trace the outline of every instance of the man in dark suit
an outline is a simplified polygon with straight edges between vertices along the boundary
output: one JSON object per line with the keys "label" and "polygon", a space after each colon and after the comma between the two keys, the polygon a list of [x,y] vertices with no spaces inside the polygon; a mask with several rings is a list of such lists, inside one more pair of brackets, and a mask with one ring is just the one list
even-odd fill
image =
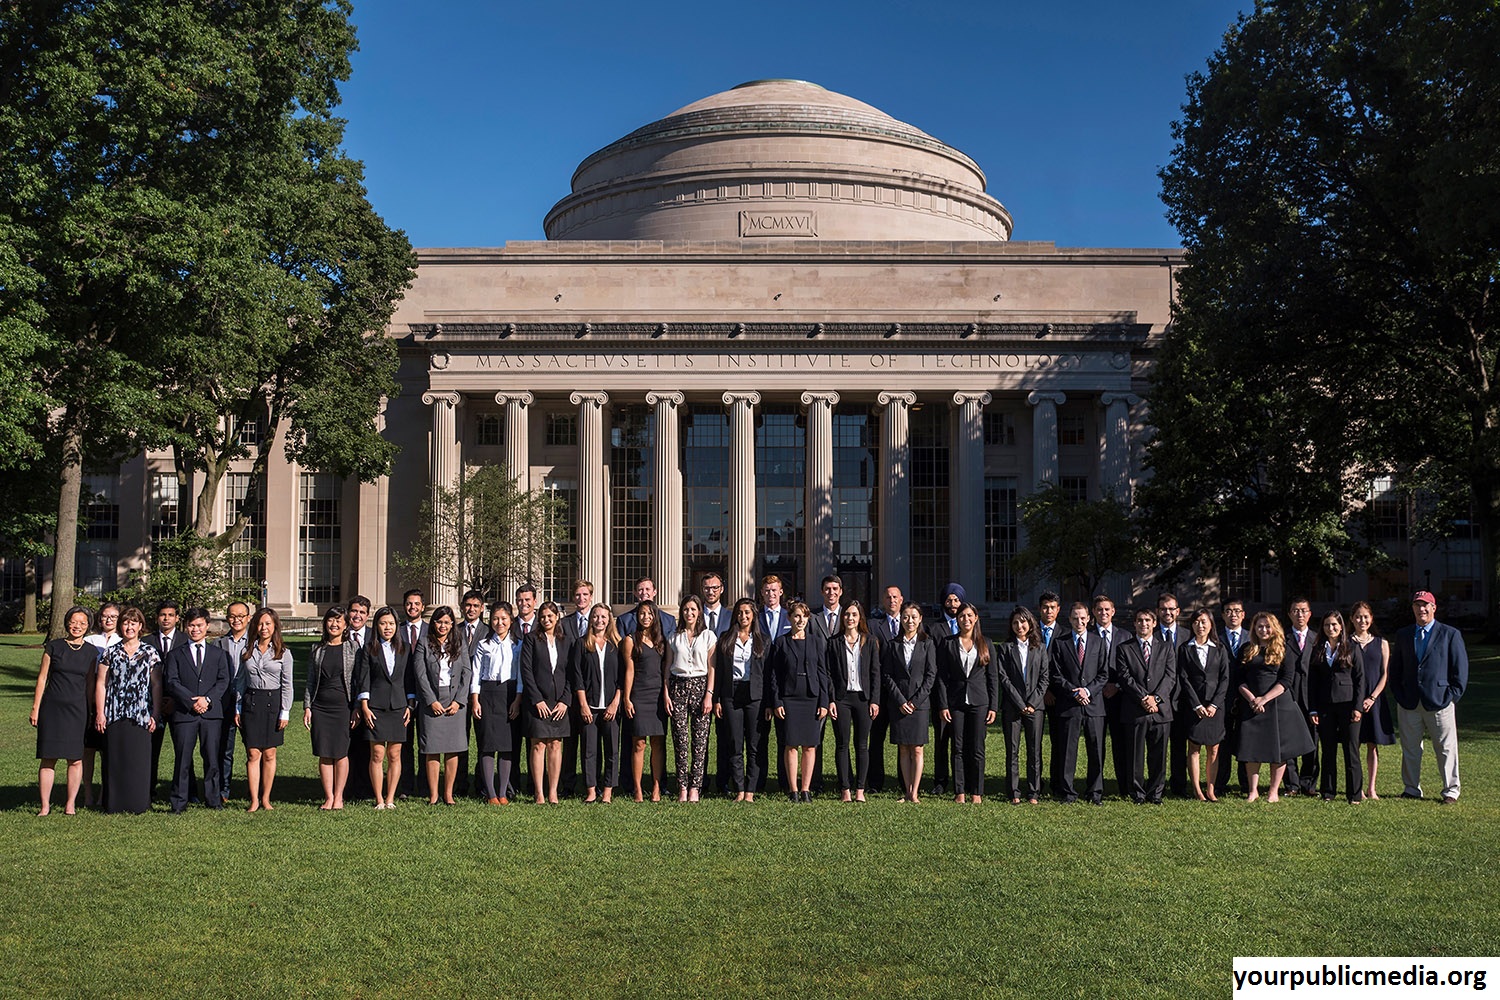
{"label": "man in dark suit", "polygon": [[1133,736],[1130,765],[1131,797],[1138,803],[1160,804],[1163,795],[1166,751],[1171,721],[1176,677],[1175,651],[1162,636],[1155,634],[1156,618],[1152,609],[1141,609],[1137,614],[1135,640],[1121,644],[1116,653],[1115,673],[1122,700],[1122,718],[1131,728]]}
{"label": "man in dark suit", "polygon": [[573,593],[573,607],[565,613],[561,621],[562,630],[568,638],[575,641],[580,640],[587,634],[589,613],[594,603],[594,587],[590,581],[580,579],[575,582]]}
{"label": "man in dark suit", "polygon": [[223,809],[220,774],[220,731],[224,717],[224,706],[231,679],[232,667],[225,650],[207,642],[208,612],[202,608],[190,608],[186,615],[186,641],[174,648],[168,656],[164,673],[164,690],[170,694],[174,707],[169,717],[175,752],[175,767],[170,802],[173,813],[183,813],[190,798],[192,782],[192,757],[195,747],[199,749],[204,769],[204,800],[212,809]]}
{"label": "man in dark suit", "polygon": [[[823,600],[821,606],[814,610],[807,627],[807,637],[826,648],[830,638],[842,633],[842,579],[836,575],[827,575],[820,582],[820,590]],[[822,794],[823,788],[823,747],[821,738],[815,749],[813,779],[811,789],[814,795]],[[826,721],[821,733],[826,731]]]}
{"label": "man in dark suit", "polygon": [[[471,589],[462,596],[460,603],[461,621],[457,626],[465,651],[471,662],[475,649],[490,633],[490,628],[484,621],[487,604],[486,596],[478,589]],[[470,789],[469,752],[465,750],[459,754],[457,776],[455,782],[455,794],[461,796],[468,794]],[[470,734],[472,726],[472,713],[464,712],[466,737]],[[472,787],[477,790],[483,787],[477,772],[477,760]]]}
{"label": "man in dark suit", "polygon": [[526,581],[518,587],[515,593],[515,612],[511,627],[512,637],[519,639],[528,636],[537,626],[536,612],[538,604],[538,598],[535,585]]}
{"label": "man in dark suit", "polygon": [[[156,648],[161,657],[163,672],[172,651],[188,642],[188,637],[178,629],[180,610],[176,601],[166,600],[159,604],[156,611],[156,631],[142,640]],[[159,724],[152,735],[152,783],[154,788],[159,780],[159,764],[166,727]],[[170,692],[163,691],[162,702],[162,718],[171,718],[174,708]]]}
{"label": "man in dark suit", "polygon": [[710,571],[703,574],[700,581],[700,594],[703,600],[703,611],[705,627],[721,637],[732,625],[732,609],[723,606],[724,588],[723,578],[719,572]]}
{"label": "man in dark suit", "polygon": [[[1191,797],[1187,777],[1187,737],[1190,720],[1186,716],[1174,715],[1170,730],[1169,755],[1170,792],[1174,797],[1183,798]],[[1158,637],[1171,650],[1171,663],[1175,672],[1176,653],[1180,646],[1191,638],[1191,632],[1186,628],[1178,625],[1180,606],[1177,598],[1170,592],[1164,591],[1158,595],[1156,608]]]}
{"label": "man in dark suit", "polygon": [[1442,804],[1456,804],[1461,790],[1457,751],[1456,705],[1467,688],[1469,668],[1467,652],[1461,633],[1454,627],[1435,621],[1436,601],[1428,590],[1415,593],[1412,605],[1414,625],[1401,628],[1390,642],[1390,683],[1397,705],[1397,722],[1402,748],[1403,797],[1422,798],[1420,779],[1424,732],[1431,738],[1443,784]]}
{"label": "man in dark suit", "polygon": [[[250,608],[244,601],[234,601],[226,608],[226,620],[230,631],[214,641],[214,645],[222,649],[228,655],[231,667],[230,690],[226,695],[229,705],[233,705],[236,678],[242,667],[243,654],[248,640],[248,625],[250,617]],[[231,706],[226,711],[220,727],[220,785],[218,802],[226,805],[230,797],[230,789],[233,767],[236,728],[233,724],[233,711]]]}
{"label": "man in dark suit", "polygon": [[1085,793],[1092,804],[1103,804],[1104,705],[1103,690],[1109,674],[1103,641],[1089,630],[1090,611],[1087,605],[1077,602],[1070,607],[1069,618],[1070,632],[1054,634],[1049,656],[1050,688],[1053,692],[1059,740],[1052,745],[1054,761],[1051,771],[1059,781],[1053,792],[1063,803],[1072,803],[1079,798],[1075,785],[1077,751],[1080,734],[1084,740],[1087,764]]}
{"label": "man in dark suit", "polygon": [[[637,603],[644,601],[657,602],[657,590],[653,579],[647,575],[636,580],[634,592]],[[637,628],[636,616],[633,609],[620,615],[617,620],[617,630],[622,639],[634,635]],[[675,617],[661,608],[658,603],[658,615],[664,640],[669,640],[676,628]]]}
{"label": "man in dark suit", "polygon": [[[413,588],[406,591],[403,596],[404,618],[400,625],[401,636],[408,651],[408,660],[416,646],[427,639],[428,625],[423,618],[425,611],[425,596],[422,590]],[[427,795],[427,783],[425,770],[415,767],[416,725],[416,715],[414,712],[405,732],[407,737],[401,748],[403,796]]]}
{"label": "man in dark suit", "polygon": [[[369,778],[370,745],[361,732],[356,732],[351,740],[348,767],[349,774],[344,797],[345,801],[357,801],[373,799],[373,791]],[[370,599],[363,595],[357,595],[348,602],[346,613],[346,642],[362,650],[369,640],[371,633],[369,622],[372,607]],[[233,726],[225,725],[225,729],[232,730]]]}
{"label": "man in dark suit", "polygon": [[[767,635],[768,651],[779,638],[792,630],[788,611],[781,605],[785,586],[777,574],[766,574],[759,580],[759,591],[761,605],[757,613],[758,626]],[[764,792],[768,772],[773,766],[782,791],[788,791],[781,769],[779,752],[772,761],[769,752],[769,737],[774,724],[766,724],[760,728],[756,749],[758,769],[757,792]]]}
{"label": "man in dark suit", "polygon": [[1108,736],[1117,783],[1117,791],[1123,797],[1130,797],[1128,765],[1132,743],[1131,734],[1121,723],[1119,689],[1113,678],[1115,651],[1122,642],[1132,641],[1132,632],[1113,624],[1116,607],[1109,595],[1097,594],[1092,601],[1093,618],[1092,633],[1099,638],[1107,679],[1102,691],[1105,732]]}
{"label": "man in dark suit", "polygon": [[[1222,637],[1229,656],[1232,672],[1239,659],[1240,650],[1251,640],[1249,630],[1244,627],[1245,609],[1242,601],[1236,598],[1225,602],[1221,611],[1223,623]],[[1236,738],[1238,719],[1233,710],[1225,711],[1225,738],[1220,748],[1217,772],[1214,786],[1216,791],[1221,793],[1229,787],[1230,778],[1235,769],[1233,763],[1234,758],[1230,750],[1237,745]],[[1248,788],[1248,779],[1242,762],[1238,768],[1241,789]],[[1229,705],[1231,709],[1236,695],[1232,690],[1229,694]]]}
{"label": "man in dark suit", "polygon": [[[1051,643],[1058,626],[1057,622],[1060,612],[1060,595],[1051,591],[1044,591],[1038,596],[1036,613],[1043,647],[1050,657]],[[1052,745],[1057,747],[1062,740],[1054,692],[1049,689],[1044,697],[1046,724]],[[1054,752],[1049,767],[1049,783],[1052,793],[1056,795],[1061,784],[1061,777],[1057,769],[1061,758]]]}
{"label": "man in dark suit", "polygon": [[1295,759],[1288,761],[1284,779],[1284,794],[1316,795],[1319,768],[1317,719],[1311,714],[1308,680],[1313,652],[1317,637],[1310,628],[1311,612],[1309,601],[1304,597],[1293,597],[1288,607],[1289,628],[1286,633],[1286,656],[1293,658],[1294,670],[1289,693],[1304,716],[1314,739],[1313,749],[1303,756],[1300,763]]}
{"label": "man in dark suit", "polygon": [[[869,761],[866,786],[870,792],[883,792],[886,774],[885,752],[890,718],[882,691],[880,695],[880,711],[872,722],[869,737]],[[873,611],[867,624],[870,632],[883,644],[896,640],[901,631],[899,616],[904,597],[900,588],[894,585],[885,587],[882,598],[882,607]]]}
{"label": "man in dark suit", "polygon": [[[932,718],[934,743],[933,760],[934,776],[933,793],[940,796],[946,793],[952,765],[952,729],[950,723],[943,721],[940,713],[933,711]],[[957,616],[966,600],[966,592],[962,585],[951,581],[944,590],[940,614],[933,616],[928,625],[928,631],[935,642],[958,633]]]}

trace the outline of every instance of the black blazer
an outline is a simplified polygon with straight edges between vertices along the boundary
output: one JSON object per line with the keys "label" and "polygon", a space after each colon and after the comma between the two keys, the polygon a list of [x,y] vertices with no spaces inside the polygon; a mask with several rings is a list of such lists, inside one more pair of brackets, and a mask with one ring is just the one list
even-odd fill
{"label": "black blazer", "polygon": [[1362,709],[1362,703],[1366,695],[1365,673],[1362,664],[1357,659],[1344,663],[1335,662],[1332,668],[1327,662],[1324,642],[1320,642],[1312,656],[1309,679],[1310,711],[1322,713],[1338,709],[1346,712],[1354,708]]}
{"label": "black blazer", "polygon": [[986,638],[978,651],[981,657],[986,652],[990,653],[988,665],[981,665],[978,657],[968,677],[964,676],[958,635],[951,635],[940,640],[936,646],[937,679],[934,686],[935,706],[939,711],[946,709],[952,712],[967,710],[971,705],[998,714],[1000,690],[998,679],[998,666],[993,647]]}
{"label": "black blazer", "polygon": [[895,708],[910,701],[917,710],[927,709],[937,675],[935,646],[931,639],[919,637],[915,645],[910,664],[906,663],[900,639],[883,644],[881,652],[881,674],[888,703]]}
{"label": "black blazer", "polygon": [[[1120,646],[1116,649],[1115,679],[1124,697],[1121,707],[1122,721],[1132,721],[1146,716],[1160,722],[1171,722],[1177,675],[1176,650],[1162,639],[1159,632],[1153,632],[1150,661],[1146,663],[1139,640],[1135,639]],[[1139,704],[1146,695],[1156,696],[1160,715],[1152,716]]]}
{"label": "black blazer", "polygon": [[382,711],[400,711],[408,707],[408,700],[415,697],[414,680],[411,673],[411,657],[409,652],[396,654],[394,667],[391,675],[387,677],[382,651],[371,654],[368,648],[362,648],[355,662],[353,694],[368,693],[367,705],[370,709]]}
{"label": "black blazer", "polygon": [[359,649],[351,643],[345,642],[336,647],[329,647],[320,642],[312,647],[304,695],[304,706],[310,708],[316,699],[321,679],[320,659],[329,653],[330,649],[338,649],[342,654],[342,673],[351,706],[357,694],[363,689],[355,686],[353,675]]}
{"label": "black blazer", "polygon": [[491,632],[489,626],[482,620],[476,623],[472,639],[464,639],[464,635],[468,622],[461,620],[455,624],[454,628],[458,629],[460,638],[464,643],[467,654],[472,658],[474,652],[477,647]]}
{"label": "black blazer", "polygon": [[1197,707],[1217,706],[1221,713],[1225,710],[1229,691],[1230,655],[1226,645],[1216,640],[1208,649],[1205,665],[1200,665],[1193,642],[1189,641],[1178,647],[1177,659],[1178,687],[1178,709],[1188,719],[1196,718]]}
{"label": "black blazer", "polygon": [[825,645],[810,637],[800,642],[784,638],[772,647],[766,663],[766,692],[763,701],[773,708],[782,707],[787,698],[811,698],[817,706],[827,707],[832,701],[832,684],[827,670]]}
{"label": "black blazer", "polygon": [[[722,638],[715,648],[713,667],[713,692],[715,704],[734,704],[734,639],[726,641]],[[747,679],[750,701],[760,702],[764,696],[765,680],[764,666],[771,649],[771,641],[760,632],[762,647],[759,656],[754,655],[753,648],[748,667]]]}
{"label": "black blazer", "polygon": [[1040,645],[1027,646],[1024,679],[1014,640],[992,644],[993,655],[998,661],[997,675],[1003,696],[1001,707],[1003,721],[1012,721],[1021,717],[1024,708],[1029,706],[1038,711],[1044,708],[1044,697],[1049,686],[1051,674],[1048,651]]}
{"label": "black blazer", "polygon": [[872,635],[868,636],[861,645],[857,670],[861,691],[852,694],[848,689],[847,666],[847,647],[841,632],[827,639],[825,656],[832,685],[833,701],[848,701],[879,702],[881,695],[880,642]]}
{"label": "black blazer", "polygon": [[[1070,718],[1074,716],[1099,717],[1105,714],[1102,691],[1109,678],[1109,664],[1106,660],[1104,642],[1096,631],[1086,631],[1084,635],[1084,656],[1081,665],[1077,658],[1074,635],[1071,628],[1066,631],[1055,631],[1049,650],[1050,685],[1059,717]],[[1087,688],[1090,699],[1088,705],[1080,705],[1073,692],[1080,687]],[[1114,639],[1111,649],[1119,649],[1118,639]]]}
{"label": "black blazer", "polygon": [[572,642],[569,658],[569,682],[575,695],[581,692],[590,708],[602,702],[606,707],[620,692],[623,678],[622,667],[617,645],[606,641],[604,647],[602,682],[597,652],[587,650],[582,641]]}
{"label": "black blazer", "polygon": [[1320,641],[1317,631],[1310,627],[1307,632],[1305,643],[1302,649],[1298,651],[1295,635],[1289,626],[1285,632],[1285,658],[1291,664],[1290,679],[1287,690],[1304,713],[1311,710],[1309,686],[1309,678],[1314,652]]}
{"label": "black blazer", "polygon": [[539,632],[533,632],[522,645],[520,661],[521,687],[528,705],[544,702],[549,706],[561,703],[571,706],[575,704],[573,689],[569,676],[569,665],[573,643],[563,634],[558,637],[556,645],[556,662],[550,662],[548,647]]}
{"label": "black blazer", "polygon": [[[233,667],[225,650],[205,641],[204,660],[201,673],[197,668],[192,655],[191,642],[184,637],[185,641],[174,646],[167,658],[164,673],[164,693],[174,701],[171,722],[185,722],[197,719],[224,719],[223,705],[232,677]],[[204,696],[209,699],[209,708],[201,716],[191,710],[192,699]]]}
{"label": "black blazer", "polygon": [[842,617],[843,609],[841,605],[837,616],[836,624],[832,632],[828,629],[823,617],[826,610],[822,604],[811,610],[811,615],[806,631],[809,639],[818,639],[826,645],[829,639],[842,631]]}

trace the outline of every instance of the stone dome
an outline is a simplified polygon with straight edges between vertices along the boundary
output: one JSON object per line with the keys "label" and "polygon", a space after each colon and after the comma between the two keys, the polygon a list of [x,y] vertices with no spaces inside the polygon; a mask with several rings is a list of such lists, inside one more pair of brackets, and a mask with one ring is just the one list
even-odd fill
{"label": "stone dome", "polygon": [[963,153],[865,103],[801,80],[760,80],[701,99],[602,148],[584,160],[572,176],[572,193],[553,206],[543,225],[550,240],[624,240],[713,241],[766,238],[853,241],[1005,241],[1011,236],[1012,218],[1003,206],[985,192],[985,176],[977,164]]}

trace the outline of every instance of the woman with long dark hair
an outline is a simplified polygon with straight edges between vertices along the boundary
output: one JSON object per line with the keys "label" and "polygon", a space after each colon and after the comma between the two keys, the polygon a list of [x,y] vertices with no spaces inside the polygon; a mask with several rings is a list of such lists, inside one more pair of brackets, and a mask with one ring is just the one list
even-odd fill
{"label": "woman with long dark hair", "polygon": [[731,612],[731,625],[720,637],[715,651],[714,672],[714,715],[720,722],[719,740],[729,742],[730,790],[734,792],[736,802],[752,802],[760,765],[755,751],[761,726],[761,706],[764,684],[764,663],[769,643],[758,624],[756,603],[743,597],[735,603]]}
{"label": "woman with long dark hair", "polygon": [[261,608],[255,615],[248,630],[250,637],[242,657],[243,668],[236,678],[236,707],[235,722],[247,751],[247,781],[250,793],[247,811],[272,810],[271,793],[277,766],[277,750],[283,743],[293,698],[293,661],[291,652],[284,644],[279,616],[273,609]]}
{"label": "woman with long dark hair", "polygon": [[637,626],[635,633],[622,641],[620,652],[624,667],[623,706],[628,721],[626,729],[632,748],[632,767],[634,799],[639,803],[645,797],[642,783],[647,747],[649,741],[652,781],[651,802],[659,801],[665,763],[666,714],[664,696],[665,685],[663,657],[665,644],[659,612],[654,601],[642,600],[634,609]]}
{"label": "woman with long dark hair", "polygon": [[491,610],[490,631],[476,647],[473,656],[474,673],[470,688],[475,733],[479,751],[479,775],[486,801],[492,805],[509,805],[510,778],[521,736],[522,694],[520,664],[522,640],[510,634],[514,611],[508,602],[498,600]]}
{"label": "woman with long dark hair", "polygon": [[463,713],[468,701],[472,668],[471,662],[455,624],[455,614],[449,606],[440,606],[431,614],[427,638],[418,644],[412,656],[412,674],[417,697],[419,748],[426,772],[430,805],[439,802],[439,772],[442,776],[441,796],[445,804],[454,805],[453,789],[457,776],[459,754],[467,750],[469,740]]}
{"label": "woman with long dark hair", "polygon": [[768,713],[780,723],[783,771],[790,786],[789,797],[796,802],[810,803],[816,748],[821,743],[822,723],[833,703],[831,682],[827,674],[825,644],[809,637],[807,631],[812,612],[804,602],[794,601],[789,610],[791,629],[774,644],[767,661]]}
{"label": "woman with long dark hair", "polygon": [[934,689],[940,718],[952,727],[955,802],[964,803],[970,796],[975,804],[982,803],[985,771],[985,742],[987,727],[995,721],[999,707],[999,687],[996,661],[980,628],[977,607],[965,602],[956,614],[957,632],[942,639],[937,646],[938,679]]}
{"label": "woman with long dark hair", "polygon": [[525,700],[533,709],[528,715],[527,733],[530,740],[529,762],[536,804],[558,804],[563,740],[572,733],[572,716],[568,706],[574,695],[568,679],[568,665],[571,655],[571,643],[561,625],[561,614],[557,603],[546,601],[537,610],[537,627],[527,637],[521,652],[522,686],[525,692]]}
{"label": "woman with long dark hair", "polygon": [[923,629],[921,608],[916,602],[908,600],[902,606],[900,614],[901,631],[897,638],[883,647],[881,670],[887,701],[893,713],[888,737],[898,748],[898,759],[903,788],[902,802],[920,802],[919,789],[923,768],[923,756],[930,729],[930,696],[936,680],[936,655],[934,645]]}
{"label": "woman with long dark hair", "polygon": [[354,685],[355,666],[360,652],[354,644],[345,641],[346,623],[344,608],[335,606],[323,613],[321,640],[312,648],[304,695],[304,726],[310,731],[313,752],[319,759],[319,773],[325,799],[320,808],[324,810],[342,810],[344,789],[348,778],[350,735],[360,719],[354,705],[357,691]]}
{"label": "woman with long dark hair", "polygon": [[[1050,682],[1050,664],[1038,622],[1029,607],[1017,605],[1009,616],[1010,640],[993,646],[993,651],[997,664],[997,677],[1004,695],[1002,711],[1006,759],[1007,790],[1011,804],[1016,805],[1021,802],[1020,757],[1024,745],[1026,759],[1025,795],[1030,805],[1039,804],[1042,764],[1042,743],[1045,698]],[[1055,746],[1053,753],[1061,755],[1064,748]]]}
{"label": "woman with long dark hair", "polygon": [[[1198,609],[1189,622],[1192,638],[1179,647],[1177,655],[1178,689],[1178,712],[1187,722],[1188,758],[1189,775],[1196,798],[1200,800],[1217,801],[1214,779],[1218,772],[1218,757],[1225,734],[1225,706],[1228,694],[1230,662],[1227,648],[1217,641],[1212,613],[1205,609]],[[1200,751],[1207,748],[1207,764],[1200,764]],[[1206,791],[1201,777],[1205,772],[1209,776]]]}
{"label": "woman with long dark hair", "polygon": [[[881,691],[879,641],[870,633],[863,605],[855,599],[840,612],[841,630],[830,637],[825,658],[832,683],[833,705],[831,712],[836,743],[835,764],[842,801],[865,802],[871,728],[880,711]],[[851,746],[853,753],[853,766],[851,770]]]}
{"label": "woman with long dark hair", "polygon": [[1313,653],[1309,673],[1309,704],[1320,735],[1322,763],[1319,791],[1324,801],[1332,801],[1336,795],[1338,780],[1335,764],[1338,751],[1342,749],[1344,757],[1345,794],[1350,804],[1362,801],[1363,779],[1359,751],[1359,736],[1366,690],[1364,665],[1355,659],[1354,650],[1349,641],[1342,614],[1335,609],[1324,616],[1320,628],[1320,640]]}
{"label": "woman with long dark hair", "polygon": [[667,685],[665,695],[665,706],[671,719],[679,790],[679,802],[699,802],[707,764],[707,749],[712,701],[709,679],[716,635],[705,629],[701,599],[690,595],[680,605],[678,627],[667,641]]}
{"label": "woman with long dark hair", "polygon": [[1390,651],[1388,642],[1375,631],[1373,610],[1368,602],[1360,601],[1351,605],[1349,638],[1357,661],[1361,664],[1365,675],[1365,695],[1361,706],[1363,714],[1360,724],[1359,742],[1366,746],[1364,798],[1378,800],[1375,787],[1379,763],[1379,746],[1395,744],[1396,740],[1388,703],[1383,696],[1388,682]]}
{"label": "woman with long dark hair", "polygon": [[401,749],[412,714],[411,696],[414,690],[410,673],[410,652],[402,639],[395,610],[387,605],[374,614],[367,644],[356,662],[354,684],[359,711],[370,746],[369,776],[377,810],[394,809],[402,769]]}

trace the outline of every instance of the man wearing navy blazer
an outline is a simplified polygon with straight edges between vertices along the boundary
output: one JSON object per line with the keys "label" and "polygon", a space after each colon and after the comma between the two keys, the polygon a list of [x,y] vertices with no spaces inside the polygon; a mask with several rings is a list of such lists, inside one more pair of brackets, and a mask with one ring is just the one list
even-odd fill
{"label": "man wearing navy blazer", "polygon": [[[1242,601],[1236,598],[1224,602],[1221,612],[1223,623],[1222,638],[1229,656],[1232,673],[1239,660],[1240,651],[1251,638],[1249,630],[1244,627],[1245,609]],[[1228,788],[1234,767],[1231,748],[1237,745],[1235,736],[1238,726],[1238,719],[1234,711],[1226,711],[1225,720],[1226,735],[1220,749],[1217,774],[1214,787],[1219,793]],[[1243,764],[1238,768],[1242,789],[1249,787]],[[1230,691],[1230,701],[1231,707],[1236,693]]]}
{"label": "man wearing navy blazer", "polygon": [[1316,795],[1319,770],[1318,746],[1320,739],[1316,718],[1310,713],[1309,678],[1313,653],[1318,638],[1316,632],[1309,627],[1312,615],[1309,600],[1298,595],[1289,603],[1287,615],[1290,625],[1286,632],[1286,656],[1293,658],[1294,668],[1289,692],[1303,714],[1314,740],[1313,749],[1302,757],[1300,762],[1294,759],[1287,762],[1283,787],[1284,793]]}
{"label": "man wearing navy blazer", "polygon": [[[416,647],[427,639],[428,624],[423,617],[425,610],[425,595],[421,589],[413,588],[403,593],[403,609],[405,617],[399,626],[401,637],[407,649],[408,663],[399,665],[401,670],[406,670]],[[425,769],[416,767],[415,759],[416,735],[416,713],[414,712],[407,726],[407,738],[401,749],[403,796],[427,795],[427,782]]]}
{"label": "man wearing navy blazer", "polygon": [[1163,796],[1167,745],[1176,688],[1176,651],[1156,630],[1156,615],[1151,609],[1144,608],[1137,612],[1135,640],[1120,645],[1116,653],[1115,678],[1120,689],[1122,721],[1131,727],[1130,789],[1134,802],[1160,804]]}
{"label": "man wearing navy blazer", "polygon": [[[808,638],[826,648],[831,637],[842,634],[842,579],[836,575],[828,575],[823,578],[820,584],[822,604],[813,610],[806,632]],[[815,750],[813,778],[811,789],[815,796],[823,792],[823,764],[822,741],[820,740]],[[823,725],[826,731],[827,719]]]}
{"label": "man wearing navy blazer", "polygon": [[[657,590],[653,578],[644,575],[636,581],[634,591],[636,602],[646,601],[657,602]],[[617,631],[622,639],[633,636],[637,629],[637,621],[634,609],[622,613],[617,619]],[[664,640],[669,640],[675,631],[676,623],[674,616],[663,610],[657,603],[658,618]]]}
{"label": "man wearing navy blazer", "polygon": [[594,603],[594,587],[591,581],[580,579],[575,582],[573,593],[573,607],[564,613],[560,623],[563,631],[570,640],[580,640],[587,634],[589,614]]}
{"label": "man wearing navy blazer", "polygon": [[724,584],[722,575],[714,570],[703,574],[700,580],[699,594],[702,598],[704,627],[718,635],[722,636],[732,625],[732,611],[723,604]]}
{"label": "man wearing navy blazer", "polygon": [[220,732],[224,718],[223,707],[230,685],[233,669],[225,649],[207,642],[208,612],[202,608],[190,608],[186,614],[186,638],[169,653],[164,672],[164,689],[173,700],[170,722],[176,759],[170,801],[173,813],[182,813],[187,806],[192,790],[192,758],[195,747],[199,751],[204,767],[204,800],[212,809],[223,809],[220,775]]}
{"label": "man wearing navy blazer", "polygon": [[[489,636],[491,630],[484,620],[487,604],[484,593],[476,589],[469,589],[460,600],[461,620],[458,624],[459,636],[464,645],[464,650],[471,663],[475,648]],[[471,787],[477,791],[483,786],[478,774],[478,762],[476,761],[472,787],[470,782],[469,754],[466,749],[458,755],[458,772],[455,784],[455,794],[461,796],[468,794]],[[466,736],[472,731],[472,715],[466,712],[465,717]]]}
{"label": "man wearing navy blazer", "polygon": [[1400,629],[1390,641],[1390,686],[1397,704],[1397,722],[1402,748],[1403,797],[1422,798],[1420,779],[1424,731],[1433,743],[1443,784],[1442,804],[1456,804],[1461,790],[1457,750],[1456,705],[1467,687],[1469,667],[1465,642],[1457,628],[1435,621],[1436,602],[1431,592],[1421,590],[1414,595],[1412,605],[1414,624]]}
{"label": "man wearing navy blazer", "polygon": [[1093,598],[1091,634],[1100,642],[1106,674],[1106,682],[1102,692],[1104,709],[1104,727],[1112,752],[1114,770],[1119,795],[1130,797],[1128,761],[1132,741],[1130,733],[1121,723],[1119,689],[1113,678],[1114,653],[1120,643],[1132,640],[1134,633],[1114,624],[1116,605],[1107,594],[1099,594]]}
{"label": "man wearing navy blazer", "polygon": [[[1171,725],[1169,747],[1169,786],[1173,797],[1185,798],[1190,797],[1187,772],[1187,738],[1190,720],[1176,712]],[[1180,605],[1175,595],[1167,590],[1158,595],[1156,607],[1158,638],[1172,650],[1172,663],[1175,669],[1177,650],[1192,637],[1190,630],[1178,624]]]}
{"label": "man wearing navy blazer", "polygon": [[[766,636],[768,641],[767,656],[768,661],[771,648],[779,638],[791,631],[789,614],[781,602],[785,586],[779,576],[773,573],[761,576],[758,589],[761,601],[757,614],[757,623]],[[787,791],[780,765],[780,752],[772,760],[769,753],[769,739],[773,725],[765,725],[760,728],[756,749],[758,769],[756,793],[764,792],[769,770],[774,768],[778,784],[783,791]]]}
{"label": "man wearing navy blazer", "polygon": [[1079,798],[1075,785],[1077,751],[1080,736],[1084,739],[1087,767],[1084,793],[1092,804],[1103,804],[1103,762],[1105,714],[1103,691],[1109,674],[1104,641],[1089,629],[1090,612],[1087,605],[1077,601],[1069,610],[1070,632],[1056,632],[1049,651],[1050,688],[1053,693],[1057,740],[1052,747],[1054,762],[1050,770],[1056,780],[1054,794],[1065,803],[1072,803]]}
{"label": "man wearing navy blazer", "polygon": [[[190,641],[179,627],[180,609],[177,601],[165,600],[158,605],[156,613],[156,631],[140,640],[156,648],[161,657],[163,672],[171,652]],[[158,781],[160,756],[167,726],[158,725],[152,736],[152,757],[151,772],[153,789]],[[162,716],[169,719],[174,709],[171,692],[163,690]]]}

